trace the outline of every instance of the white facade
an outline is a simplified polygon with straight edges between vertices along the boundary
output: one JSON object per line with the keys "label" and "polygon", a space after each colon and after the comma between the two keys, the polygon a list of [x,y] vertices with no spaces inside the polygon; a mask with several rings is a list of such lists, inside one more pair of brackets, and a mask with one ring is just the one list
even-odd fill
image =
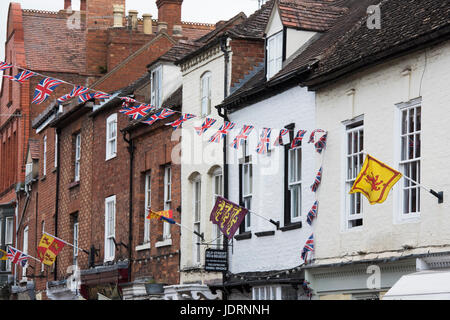
{"label": "white facade", "polygon": [[[229,115],[230,121],[237,123],[237,134],[243,124],[250,124],[256,127],[249,137],[249,153],[252,157],[253,171],[253,182],[252,211],[268,219],[280,222],[280,227],[284,226],[284,214],[285,170],[284,147],[273,145],[281,129],[290,124],[295,123],[295,135],[298,130],[307,130],[310,134],[315,128],[315,96],[313,92],[308,92],[306,88],[295,87],[273,97],[235,111]],[[300,255],[307,238],[311,235],[312,229],[306,222],[306,215],[314,203],[316,197],[310,188],[317,171],[315,167],[315,153],[313,145],[308,143],[306,136],[302,145],[302,191],[301,214],[302,228],[283,232],[270,222],[251,213],[251,238],[233,242],[230,271],[235,273],[282,270],[297,267],[303,263]],[[229,147],[228,151],[229,167],[229,196],[231,201],[239,204],[239,169],[238,162],[242,157],[243,145],[237,150]],[[272,128],[271,139],[271,152],[265,155],[258,155],[256,150],[262,128]],[[275,231],[275,235],[264,237],[258,237],[254,234],[267,231]]]}
{"label": "white facade", "polygon": [[[223,143],[208,143],[209,138],[219,129],[223,122],[214,107],[222,102],[224,98],[224,78],[225,62],[224,55],[219,46],[216,46],[188,61],[181,65],[183,76],[183,108],[182,112],[197,115],[196,119],[186,122],[183,126],[181,147],[183,151],[181,165],[182,214],[181,225],[204,234],[204,238],[210,245],[200,245],[199,256],[197,243],[201,242],[195,234],[182,229],[181,242],[181,259],[180,263],[181,277],[181,283],[197,283],[204,284],[214,280],[222,281],[222,275],[218,273],[204,272],[204,253],[206,248],[219,249],[213,244],[218,237],[215,227],[209,220],[211,212],[215,203],[214,196],[214,175],[222,172],[223,156]],[[205,74],[209,74],[210,80],[210,114],[201,117],[202,113],[202,78]],[[206,118],[212,118],[217,120],[214,126],[201,136],[197,135],[194,127],[201,127]],[[194,187],[196,182],[200,182],[200,189],[198,201],[195,201],[195,194]],[[194,221],[196,206],[200,213],[200,218]]]}
{"label": "white facade", "polygon": [[[448,90],[450,59],[450,43],[448,42],[382,64],[349,76],[317,92],[317,126],[329,132],[324,162],[324,175],[321,187],[320,209],[315,232],[315,266],[338,263],[406,256],[410,255],[450,251],[450,224],[447,216],[450,206],[446,198],[450,190],[450,171],[447,164],[450,153],[445,133],[450,119],[447,111],[450,95]],[[400,108],[413,105],[421,107],[420,149],[421,183],[435,191],[444,191],[444,204],[438,204],[438,200],[424,189],[420,190],[420,212],[413,215],[402,214],[402,200],[401,190],[405,182],[402,178],[390,193],[385,203],[372,205],[363,197],[363,226],[349,230],[345,227],[345,147],[346,141],[345,126],[350,120],[358,117],[364,121],[364,151],[397,170],[401,170],[400,161],[401,154],[400,139],[401,115]],[[336,273],[334,277],[328,279],[329,288],[318,280],[319,267],[309,271],[309,281],[322,289],[324,295],[331,294],[327,290],[337,285],[330,285],[340,276]],[[378,291],[386,291],[387,285]],[[359,290],[368,290],[364,286]],[[382,277],[386,276],[382,269]]]}

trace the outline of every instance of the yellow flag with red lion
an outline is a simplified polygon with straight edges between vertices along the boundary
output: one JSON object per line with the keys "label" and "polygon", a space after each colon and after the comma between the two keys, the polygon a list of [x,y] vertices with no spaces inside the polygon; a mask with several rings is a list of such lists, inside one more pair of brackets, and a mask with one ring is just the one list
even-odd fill
{"label": "yellow flag with red lion", "polygon": [[61,251],[65,247],[65,243],[58,239],[47,234],[44,234],[39,244],[37,252],[38,252],[38,257],[44,265],[51,266],[55,263],[56,257]]}
{"label": "yellow flag with red lion", "polygon": [[386,199],[391,189],[399,180],[402,176],[402,174],[369,155],[367,155],[361,171],[357,177],[352,188],[349,193],[352,194],[360,192],[369,200],[370,204],[383,203]]}

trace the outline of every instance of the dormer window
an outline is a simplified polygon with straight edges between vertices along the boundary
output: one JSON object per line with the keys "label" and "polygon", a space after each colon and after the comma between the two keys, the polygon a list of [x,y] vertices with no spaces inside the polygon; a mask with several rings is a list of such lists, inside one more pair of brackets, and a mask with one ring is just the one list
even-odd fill
{"label": "dormer window", "polygon": [[283,49],[283,32],[281,31],[267,38],[267,81],[280,71],[282,67]]}

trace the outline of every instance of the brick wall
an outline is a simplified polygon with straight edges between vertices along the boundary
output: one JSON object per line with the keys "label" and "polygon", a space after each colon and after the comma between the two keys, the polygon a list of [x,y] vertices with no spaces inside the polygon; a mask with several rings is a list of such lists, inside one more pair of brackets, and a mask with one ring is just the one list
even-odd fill
{"label": "brick wall", "polygon": [[260,40],[234,39],[231,42],[231,49],[233,53],[232,58],[232,67],[231,82],[231,86],[235,85],[238,81],[242,79],[252,71],[254,67],[263,62],[264,62],[265,56],[264,42]]}

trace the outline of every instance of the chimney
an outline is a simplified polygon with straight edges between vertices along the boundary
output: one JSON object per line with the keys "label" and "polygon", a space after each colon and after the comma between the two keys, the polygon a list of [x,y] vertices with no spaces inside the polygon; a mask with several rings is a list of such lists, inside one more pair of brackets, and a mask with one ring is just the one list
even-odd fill
{"label": "chimney", "polygon": [[87,0],[81,0],[80,3],[80,11],[86,11],[87,6],[86,1]]}
{"label": "chimney", "polygon": [[133,30],[137,30],[138,22],[138,11],[134,10],[129,10],[129,16],[131,24],[131,29]]}
{"label": "chimney", "polygon": [[158,22],[166,22],[167,24],[169,34],[172,34],[173,29],[174,25],[181,25],[181,12],[183,0],[156,0],[156,4],[158,8]]}
{"label": "chimney", "polygon": [[67,10],[72,7],[72,1],[70,0],[64,0],[64,9]]}
{"label": "chimney", "polygon": [[114,28],[118,28],[123,27],[123,23],[124,7],[123,5],[114,5],[113,8],[113,12],[114,22],[113,26]]}
{"label": "chimney", "polygon": [[144,34],[152,34],[153,32],[153,26],[152,15],[150,14],[143,14],[143,30]]}

